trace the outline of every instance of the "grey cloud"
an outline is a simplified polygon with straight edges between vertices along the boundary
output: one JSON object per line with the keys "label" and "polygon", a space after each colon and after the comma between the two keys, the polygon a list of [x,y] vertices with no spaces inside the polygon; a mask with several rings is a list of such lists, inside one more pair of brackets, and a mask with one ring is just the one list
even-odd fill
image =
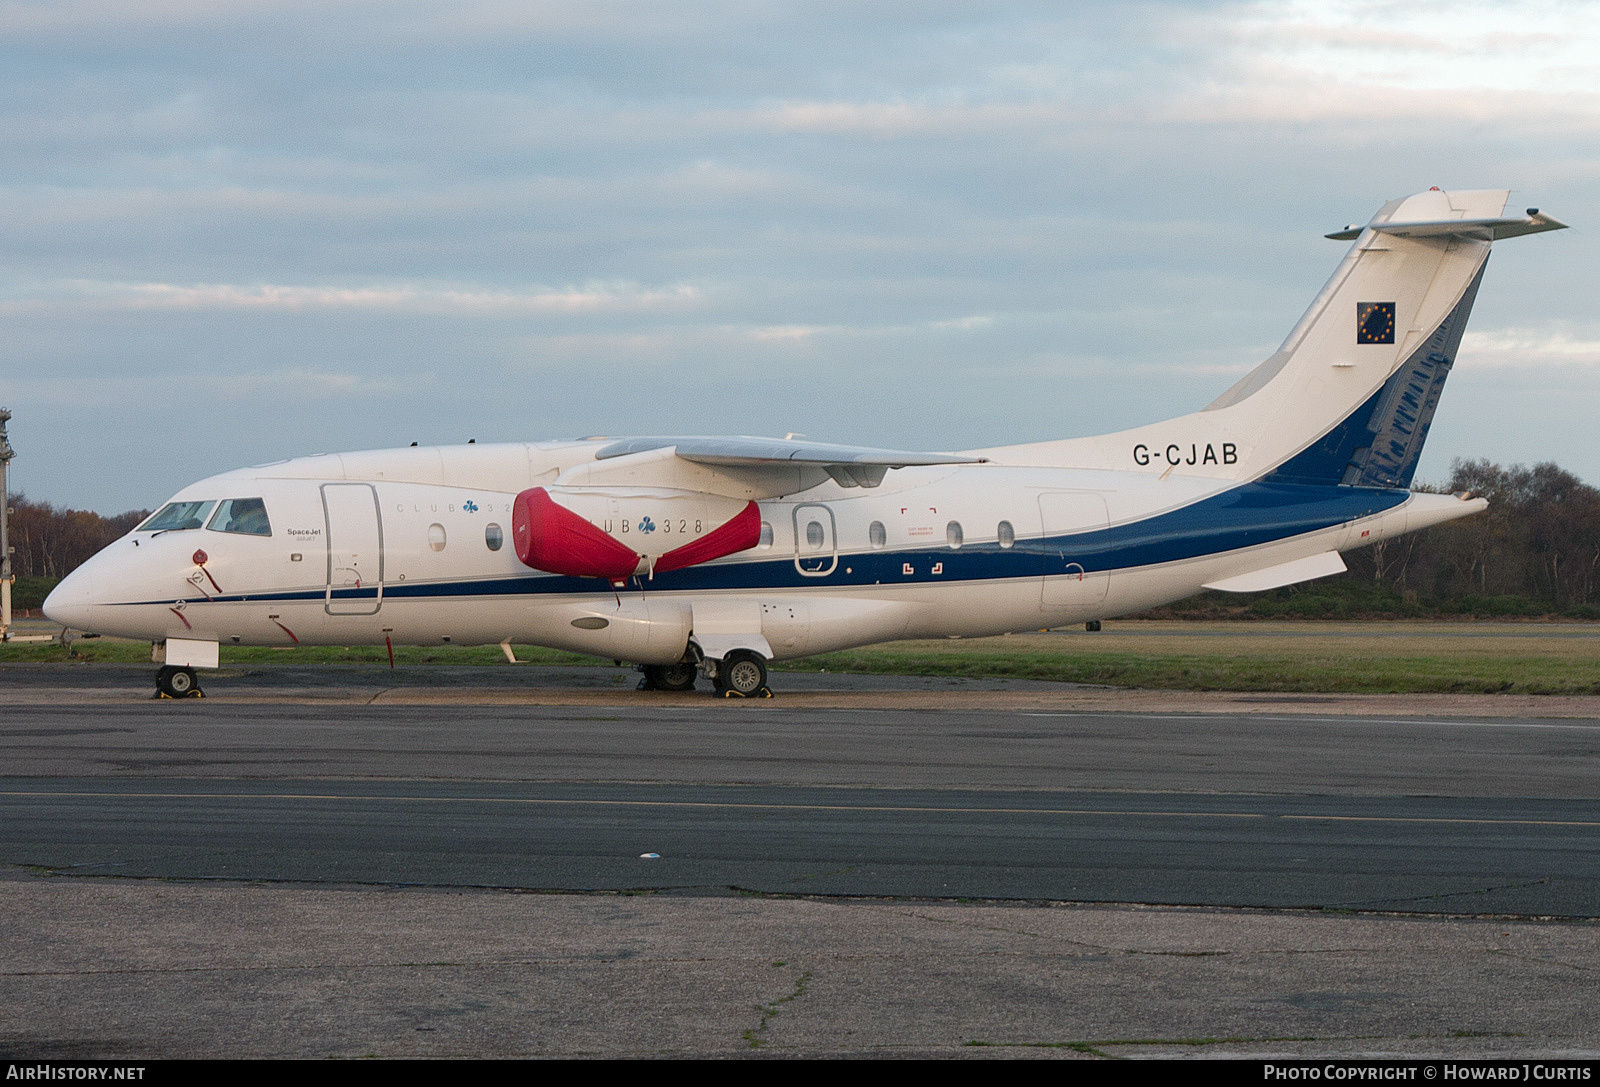
{"label": "grey cloud", "polygon": [[[35,496],[111,509],[155,501],[201,472],[333,446],[660,430],[806,432],[815,438],[949,448],[1095,432],[1197,408],[1276,345],[1340,256],[1320,234],[1426,185],[1515,186],[1553,213],[1581,224],[1596,202],[1595,99],[1561,90],[1400,90],[1370,81],[1341,86],[1299,66],[1269,5],[1111,5],[1066,16],[1049,4],[718,4],[170,4],[0,8],[0,313],[0,388]],[[1423,469],[1439,474],[1451,453],[1509,459],[1540,433],[1549,457],[1600,479],[1600,457],[1537,414],[1537,376],[1503,362],[1488,377],[1451,380]],[[1592,313],[1594,258],[1582,233],[1512,242],[1493,259],[1473,328],[1535,330]],[[666,296],[674,305],[608,304],[564,310],[536,299],[572,291]],[[1325,33],[1333,52],[1364,47],[1336,26]],[[1384,50],[1416,48],[1392,34]]]}

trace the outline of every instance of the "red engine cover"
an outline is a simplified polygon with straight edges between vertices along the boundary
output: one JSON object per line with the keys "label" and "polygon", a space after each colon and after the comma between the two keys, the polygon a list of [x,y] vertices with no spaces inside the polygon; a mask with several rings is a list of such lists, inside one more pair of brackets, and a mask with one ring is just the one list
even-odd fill
{"label": "red engine cover", "polygon": [[614,582],[625,580],[635,572],[641,558],[637,553],[575,513],[556,503],[543,488],[535,487],[520,493],[513,505],[513,541],[517,556],[527,566],[555,573],[581,577],[601,577]]}
{"label": "red engine cover", "polygon": [[[558,574],[581,577],[601,577],[613,582],[624,581],[635,573],[643,556],[579,515],[556,502],[544,488],[535,487],[520,493],[513,504],[513,541],[516,554],[525,565]],[[730,520],[696,540],[659,555],[651,565],[652,572],[676,570],[752,548],[759,542],[761,521],[758,503],[751,501]]]}
{"label": "red engine cover", "polygon": [[653,571],[667,571],[690,566],[754,547],[759,542],[761,521],[758,504],[751,500],[742,510],[727,522],[701,538],[662,554],[653,564]]}

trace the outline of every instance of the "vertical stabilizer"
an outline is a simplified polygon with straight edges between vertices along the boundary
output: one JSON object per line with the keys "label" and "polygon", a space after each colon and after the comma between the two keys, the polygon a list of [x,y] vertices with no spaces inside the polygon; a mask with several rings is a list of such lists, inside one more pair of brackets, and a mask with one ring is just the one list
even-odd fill
{"label": "vertical stabilizer", "polygon": [[1409,485],[1448,372],[1452,368],[1493,239],[1560,228],[1563,224],[1536,212],[1506,217],[1507,190],[1442,191],[1436,189],[1385,204],[1369,223],[1328,235],[1355,243],[1279,349],[1199,413],[1102,437],[981,451],[999,460],[1141,470],[1239,480],[1270,477],[1287,482],[1396,487]]}
{"label": "vertical stabilizer", "polygon": [[1409,487],[1448,374],[1452,368],[1482,276],[1482,265],[1449,315],[1409,354],[1381,388],[1319,439],[1283,463],[1265,477],[1275,481],[1377,487]]}

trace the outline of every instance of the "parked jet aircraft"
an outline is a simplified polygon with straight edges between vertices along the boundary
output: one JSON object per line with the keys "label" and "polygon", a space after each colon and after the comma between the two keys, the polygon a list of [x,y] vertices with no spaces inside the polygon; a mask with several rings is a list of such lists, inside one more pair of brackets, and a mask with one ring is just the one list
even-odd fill
{"label": "parked jet aircraft", "polygon": [[652,437],[401,449],[305,457],[216,475],[193,485],[62,581],[44,604],[49,617],[73,628],[152,640],[161,694],[198,695],[194,668],[217,666],[220,645],[539,644],[642,664],[647,686],[684,691],[705,675],[725,695],[766,695],[766,662],[897,638],[986,635],[1078,623],[1155,606],[1207,588],[1246,593],[1343,571],[1341,552],[1483,510],[1484,499],[1408,491],[1494,240],[1564,227],[1536,209],[1505,215],[1507,191],[1429,191],[1387,203],[1370,222],[1327,235],[1355,243],[1280,349],[1199,413],[1110,435],[949,453],[923,453],[746,437]]}

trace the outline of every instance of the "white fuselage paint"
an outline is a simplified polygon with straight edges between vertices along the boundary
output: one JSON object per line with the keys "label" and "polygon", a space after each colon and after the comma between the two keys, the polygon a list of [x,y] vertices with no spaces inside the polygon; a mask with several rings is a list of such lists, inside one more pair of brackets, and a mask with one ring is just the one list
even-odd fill
{"label": "white fuselage paint", "polygon": [[[783,585],[671,591],[640,577],[617,590],[591,579],[592,592],[495,591],[497,581],[548,577],[521,565],[509,543],[512,501],[520,490],[591,458],[595,442],[466,446],[306,458],[209,477],[177,493],[173,501],[260,497],[271,514],[272,536],[258,537],[202,529],[132,533],[85,564],[51,601],[54,615],[98,632],[160,641],[170,638],[246,645],[457,644],[534,643],[644,662],[677,660],[690,633],[717,621],[737,634],[760,634],[775,660],[902,637],[979,636],[1065,625],[1147,608],[1192,594],[1209,582],[1308,556],[1363,545],[1401,530],[1421,501],[1431,522],[1476,511],[1482,503],[1416,494],[1398,508],[1264,544],[1130,568],[1081,570],[1064,554],[1054,570],[1041,554],[1036,576],[945,580],[937,567],[975,548],[995,554],[1001,521],[1011,524],[1021,554],[1043,537],[1135,524],[1223,492],[1230,482],[1190,476],[989,464],[900,469],[871,490],[826,484],[759,505],[773,542],[699,567],[707,579],[749,563],[780,563]],[[857,564],[899,557],[893,575],[859,583]],[[340,600],[330,588],[377,588],[371,599]],[[828,526],[822,548],[812,547],[804,528],[813,519]],[[883,547],[871,546],[874,521],[883,524]],[[598,630],[573,623],[588,617],[608,620]],[[960,525],[960,546],[947,541],[951,522]],[[505,542],[491,550],[492,524]]]}

